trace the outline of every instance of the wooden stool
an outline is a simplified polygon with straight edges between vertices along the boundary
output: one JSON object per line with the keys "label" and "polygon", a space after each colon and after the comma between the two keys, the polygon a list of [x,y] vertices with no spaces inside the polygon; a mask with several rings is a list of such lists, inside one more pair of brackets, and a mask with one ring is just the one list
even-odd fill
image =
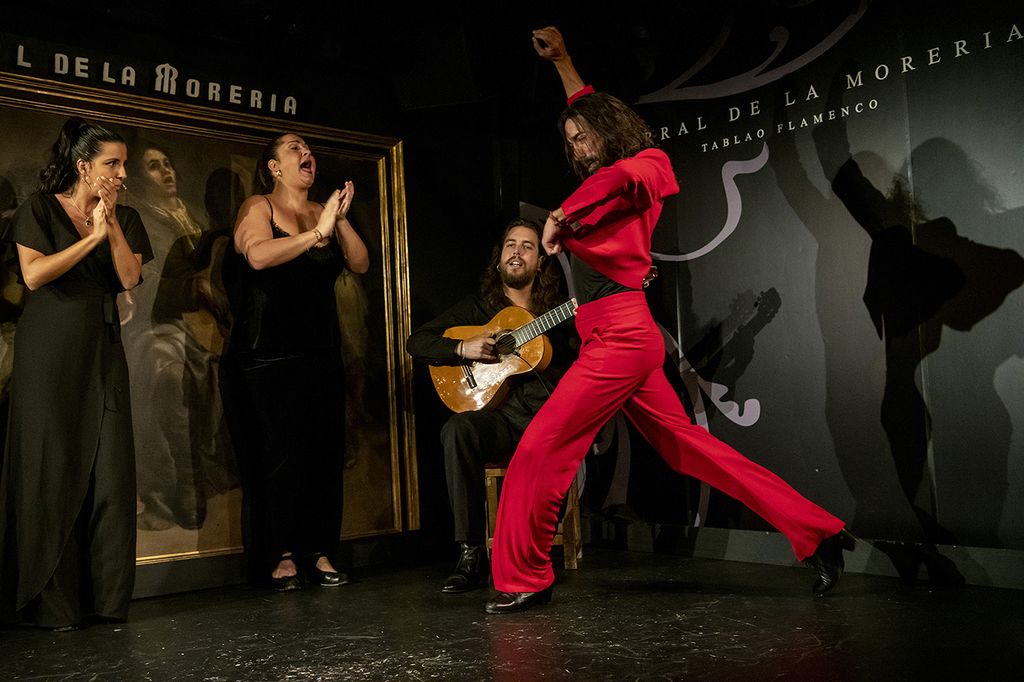
{"label": "wooden stool", "polygon": [[[556,528],[556,532],[552,545],[563,545],[565,569],[577,570],[582,560],[582,542],[578,486],[575,477],[568,491],[563,518]],[[486,546],[489,558],[493,541],[501,482],[507,471],[507,464],[487,464],[485,468],[486,508]]]}

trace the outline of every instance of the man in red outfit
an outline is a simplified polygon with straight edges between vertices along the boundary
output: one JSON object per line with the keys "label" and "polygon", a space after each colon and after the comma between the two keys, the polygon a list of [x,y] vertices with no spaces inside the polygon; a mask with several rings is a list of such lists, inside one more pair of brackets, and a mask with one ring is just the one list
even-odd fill
{"label": "man in red outfit", "polygon": [[488,613],[517,612],[549,601],[553,576],[549,554],[560,502],[590,444],[603,424],[620,408],[674,470],[698,478],[741,501],[789,538],[796,557],[814,567],[819,575],[812,591],[819,597],[834,587],[843,570],[843,549],[853,549],[853,538],[845,531],[843,522],[800,495],[783,480],[691,423],[663,372],[664,342],[647,306],[641,283],[651,266],[650,241],[665,199],[680,191],[667,155],[654,147],[649,128],[625,103],[584,86],[569,58],[557,28],[534,31],[534,48],[557,67],[570,102],[558,123],[564,135],[567,159],[584,182],[546,221],[542,243],[549,255],[569,251],[579,306],[576,321],[582,344],[579,356],[525,432],[508,469],[501,496],[493,548],[492,574],[498,594],[485,605]]}

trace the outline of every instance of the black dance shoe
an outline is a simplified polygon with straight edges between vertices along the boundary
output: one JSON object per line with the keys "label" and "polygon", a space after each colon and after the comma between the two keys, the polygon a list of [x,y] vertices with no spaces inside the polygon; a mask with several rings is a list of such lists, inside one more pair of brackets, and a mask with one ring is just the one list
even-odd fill
{"label": "black dance shoe", "polygon": [[313,571],[313,578],[316,583],[323,587],[338,587],[349,583],[349,577],[344,572],[336,571],[324,571],[314,566]]}
{"label": "black dance shoe", "polygon": [[291,575],[278,578],[271,578],[271,585],[274,590],[278,592],[284,592],[297,591],[302,589],[302,582],[298,575]]}
{"label": "black dance shoe", "polygon": [[489,574],[487,558],[483,545],[479,544],[471,544],[463,542],[461,546],[461,553],[454,571],[444,582],[441,589],[442,593],[451,594],[463,593],[486,586]]}
{"label": "black dance shoe", "polygon": [[834,589],[842,575],[845,566],[843,554],[843,550],[852,551],[855,545],[855,538],[845,528],[838,533],[822,541],[813,555],[806,559],[805,563],[816,570],[818,574],[818,578],[812,589],[815,596],[820,597]]}
{"label": "black dance shoe", "polygon": [[535,606],[540,606],[548,603],[552,595],[552,587],[549,586],[540,592],[500,592],[486,604],[485,609],[488,614],[503,614],[523,611]]}
{"label": "black dance shoe", "polygon": [[275,573],[284,562],[289,562],[296,567],[296,573],[292,575],[288,575],[274,578],[271,572],[270,585],[275,591],[282,592],[298,591],[302,589],[302,580],[298,572],[298,566],[296,563],[296,557],[290,552],[279,557],[277,566],[274,569]]}
{"label": "black dance shoe", "polygon": [[325,554],[314,554],[309,557],[308,567],[306,573],[309,582],[316,584],[323,587],[336,587],[348,584],[350,581],[348,575],[343,572],[333,570],[327,571],[320,569],[317,565],[318,560]]}

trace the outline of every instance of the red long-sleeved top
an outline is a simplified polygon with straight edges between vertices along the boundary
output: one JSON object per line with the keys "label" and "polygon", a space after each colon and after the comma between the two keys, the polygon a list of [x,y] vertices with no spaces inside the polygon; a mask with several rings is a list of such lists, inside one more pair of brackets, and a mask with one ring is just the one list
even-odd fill
{"label": "red long-sleeved top", "polygon": [[568,96],[567,100],[567,104],[569,105],[573,104],[576,100],[585,95],[595,93],[593,86],[588,84],[573,94]]}
{"label": "red long-sleeved top", "polygon": [[602,168],[586,179],[582,184],[561,206],[566,221],[572,228],[572,234],[562,238],[563,246],[603,275],[626,287],[640,289],[652,263],[650,254],[651,236],[660,216],[664,199],[677,193],[679,189],[669,158],[661,149],[651,148]]}

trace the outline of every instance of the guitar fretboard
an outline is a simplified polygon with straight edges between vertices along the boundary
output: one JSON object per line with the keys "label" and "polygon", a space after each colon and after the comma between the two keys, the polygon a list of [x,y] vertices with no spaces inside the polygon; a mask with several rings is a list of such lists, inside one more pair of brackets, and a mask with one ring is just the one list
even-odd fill
{"label": "guitar fretboard", "polygon": [[577,304],[574,298],[545,313],[519,328],[511,332],[515,340],[515,347],[517,348],[564,321],[573,317],[576,313]]}

